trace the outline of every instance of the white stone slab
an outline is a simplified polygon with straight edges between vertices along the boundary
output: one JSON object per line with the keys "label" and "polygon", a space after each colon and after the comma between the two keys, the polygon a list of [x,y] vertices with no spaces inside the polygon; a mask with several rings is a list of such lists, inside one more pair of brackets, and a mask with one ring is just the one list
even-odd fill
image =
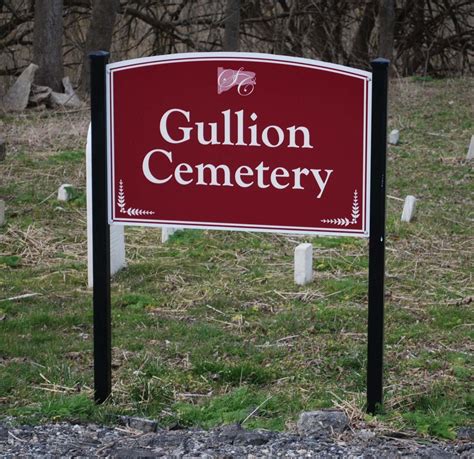
{"label": "white stone slab", "polygon": [[294,280],[296,284],[300,285],[304,285],[312,281],[312,255],[313,251],[312,244],[308,243],[299,244],[295,249],[294,256]]}
{"label": "white stone slab", "polygon": [[[88,287],[93,288],[93,264],[92,260],[93,254],[92,210],[92,162],[91,139],[91,128],[89,125],[86,150],[86,165],[87,187],[87,231],[88,253]],[[125,251],[125,246],[124,227],[112,225],[110,228],[110,261],[111,275],[116,273],[126,266]]]}
{"label": "white stone slab", "polygon": [[161,230],[161,241],[162,243],[166,243],[169,239],[172,234],[173,234],[180,229],[179,228],[169,227],[162,227]]}
{"label": "white stone slab", "polygon": [[415,196],[409,195],[408,195],[405,200],[402,214],[401,219],[402,222],[411,222],[415,214],[416,206],[416,202],[417,200]]}
{"label": "white stone slab", "polygon": [[2,226],[5,222],[5,202],[2,200],[0,200],[0,226]]}
{"label": "white stone slab", "polygon": [[58,188],[57,199],[58,201],[62,201],[64,202],[69,201],[70,197],[71,199],[71,194],[70,189],[74,186],[70,184],[63,184]]}
{"label": "white stone slab", "polygon": [[472,135],[471,138],[470,145],[467,153],[466,160],[473,160],[474,158],[474,135]]}
{"label": "white stone slab", "polygon": [[388,142],[393,145],[397,145],[399,141],[400,135],[400,131],[395,129],[390,132]]}

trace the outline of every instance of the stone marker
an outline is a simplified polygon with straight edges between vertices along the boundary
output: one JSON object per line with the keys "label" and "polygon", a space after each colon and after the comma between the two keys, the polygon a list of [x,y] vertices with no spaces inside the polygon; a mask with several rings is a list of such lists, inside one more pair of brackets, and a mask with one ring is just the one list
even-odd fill
{"label": "stone marker", "polygon": [[70,190],[74,187],[70,184],[63,184],[59,187],[57,197],[58,202],[59,201],[69,201],[69,200],[71,196],[71,192]]}
{"label": "stone marker", "polygon": [[390,131],[388,142],[393,145],[397,145],[399,141],[400,135],[399,130],[395,130],[397,129]]}
{"label": "stone marker", "polygon": [[132,429],[140,431],[144,433],[151,433],[156,432],[158,428],[158,424],[156,421],[142,418],[134,417],[124,415],[119,417],[122,424]]}
{"label": "stone marker", "polygon": [[65,93],[59,93],[52,91],[50,97],[50,101],[53,106],[63,106],[67,108],[78,108],[82,107],[82,102],[76,94],[68,77],[66,77],[61,80],[65,89]]}
{"label": "stone marker", "polygon": [[297,428],[299,435],[304,436],[324,437],[329,435],[342,433],[349,426],[349,420],[347,416],[344,412],[336,410],[318,410],[320,411],[302,412],[297,422]]}
{"label": "stone marker", "polygon": [[294,257],[294,280],[296,284],[300,285],[304,285],[312,281],[312,244],[308,243],[304,243],[299,245],[295,248]]}
{"label": "stone marker", "polygon": [[0,200],[0,226],[2,226],[5,222],[5,202],[2,200]]}
{"label": "stone marker", "polygon": [[[93,243],[92,220],[92,163],[91,140],[91,128],[89,124],[86,149],[86,166],[87,188],[86,197],[87,195],[87,234],[88,256],[88,284],[89,288],[93,288]],[[125,251],[125,245],[124,226],[110,225],[110,265],[111,275],[116,273],[126,266]]]}
{"label": "stone marker", "polygon": [[8,91],[3,100],[4,108],[7,111],[22,111],[27,107],[32,84],[35,73],[38,68],[37,64],[30,64],[22,73]]}
{"label": "stone marker", "polygon": [[474,135],[472,135],[471,138],[470,145],[467,153],[466,160],[473,160],[474,158]]}
{"label": "stone marker", "polygon": [[75,94],[75,92],[70,81],[69,77],[65,77],[62,79],[62,83],[66,94],[73,95]]}
{"label": "stone marker", "polygon": [[178,228],[170,227],[162,227],[161,232],[161,241],[162,243],[166,243],[169,239],[171,235],[173,235],[176,231],[180,230]]}
{"label": "stone marker", "polygon": [[40,86],[33,84],[31,86],[31,91],[29,97],[29,103],[33,105],[39,105],[43,103],[46,103],[50,96],[52,92],[51,88],[47,86]]}
{"label": "stone marker", "polygon": [[79,108],[83,105],[75,94],[71,94],[59,93],[52,91],[50,97],[50,101],[53,106],[62,106],[68,108]]}
{"label": "stone marker", "polygon": [[401,219],[402,222],[409,222],[413,219],[415,212],[417,198],[411,195],[408,195],[405,200],[402,214]]}
{"label": "stone marker", "polygon": [[0,138],[0,161],[4,161],[6,157],[6,144],[5,140],[1,137]]}

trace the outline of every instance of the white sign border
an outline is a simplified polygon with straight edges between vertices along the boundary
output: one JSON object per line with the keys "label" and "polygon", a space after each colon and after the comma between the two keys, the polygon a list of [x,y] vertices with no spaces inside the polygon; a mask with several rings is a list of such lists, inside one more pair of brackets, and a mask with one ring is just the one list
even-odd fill
{"label": "white sign border", "polygon": [[[202,53],[183,53],[134,59],[107,64],[106,69],[107,139],[108,210],[109,224],[120,226],[141,226],[156,227],[171,226],[184,229],[188,228],[201,229],[279,233],[304,234],[326,236],[346,236],[368,238],[370,223],[370,182],[371,148],[372,82],[372,73],[358,69],[311,59],[259,53],[221,52],[204,52]],[[113,144],[113,73],[132,68],[178,62],[192,62],[221,60],[228,59],[235,61],[245,61],[266,62],[301,67],[308,67],[364,80],[364,93],[363,178],[362,202],[365,207],[361,215],[362,219],[362,230],[354,230],[343,228],[315,228],[267,225],[222,223],[216,222],[200,222],[165,220],[155,220],[139,221],[135,218],[122,218],[116,221],[115,212],[115,201],[116,193],[115,186]]]}

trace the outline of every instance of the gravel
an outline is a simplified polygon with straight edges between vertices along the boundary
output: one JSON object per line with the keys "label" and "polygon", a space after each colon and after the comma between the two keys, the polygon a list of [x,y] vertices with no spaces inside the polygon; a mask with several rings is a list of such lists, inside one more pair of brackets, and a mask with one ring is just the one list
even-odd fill
{"label": "gravel", "polygon": [[287,432],[283,433],[260,430],[247,430],[238,425],[230,425],[211,430],[190,429],[186,430],[170,430],[158,429],[154,432],[145,432],[132,429],[128,425],[111,427],[92,424],[82,425],[67,423],[47,424],[35,426],[10,426],[4,420],[0,425],[0,454],[2,458],[23,457],[94,457],[139,458],[165,457],[182,458],[259,458],[263,457],[380,458],[395,458],[402,457],[431,458],[474,457],[474,444],[468,441],[446,442],[423,441],[412,438],[394,438],[377,434],[369,430],[350,431],[334,436],[302,436]]}

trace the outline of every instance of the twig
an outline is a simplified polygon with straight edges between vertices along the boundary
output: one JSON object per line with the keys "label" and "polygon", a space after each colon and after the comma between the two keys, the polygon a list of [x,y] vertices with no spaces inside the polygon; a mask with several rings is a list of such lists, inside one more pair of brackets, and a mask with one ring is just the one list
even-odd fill
{"label": "twig", "polygon": [[241,425],[242,425],[256,413],[260,408],[272,398],[273,398],[273,395],[271,395],[258,406],[242,421]]}
{"label": "twig", "polygon": [[388,198],[399,201],[403,202],[404,200],[404,199],[389,195],[387,195]]}
{"label": "twig", "polygon": [[57,192],[53,192],[49,195],[38,204],[39,205],[43,204],[45,202],[55,195],[56,193]]}
{"label": "twig", "polygon": [[0,302],[16,300],[21,299],[28,298],[41,295],[40,293],[28,293],[30,294],[25,294],[8,298],[0,300]]}
{"label": "twig", "polygon": [[214,310],[214,311],[219,313],[225,316],[227,315],[223,312],[207,304],[205,306],[210,309]]}

